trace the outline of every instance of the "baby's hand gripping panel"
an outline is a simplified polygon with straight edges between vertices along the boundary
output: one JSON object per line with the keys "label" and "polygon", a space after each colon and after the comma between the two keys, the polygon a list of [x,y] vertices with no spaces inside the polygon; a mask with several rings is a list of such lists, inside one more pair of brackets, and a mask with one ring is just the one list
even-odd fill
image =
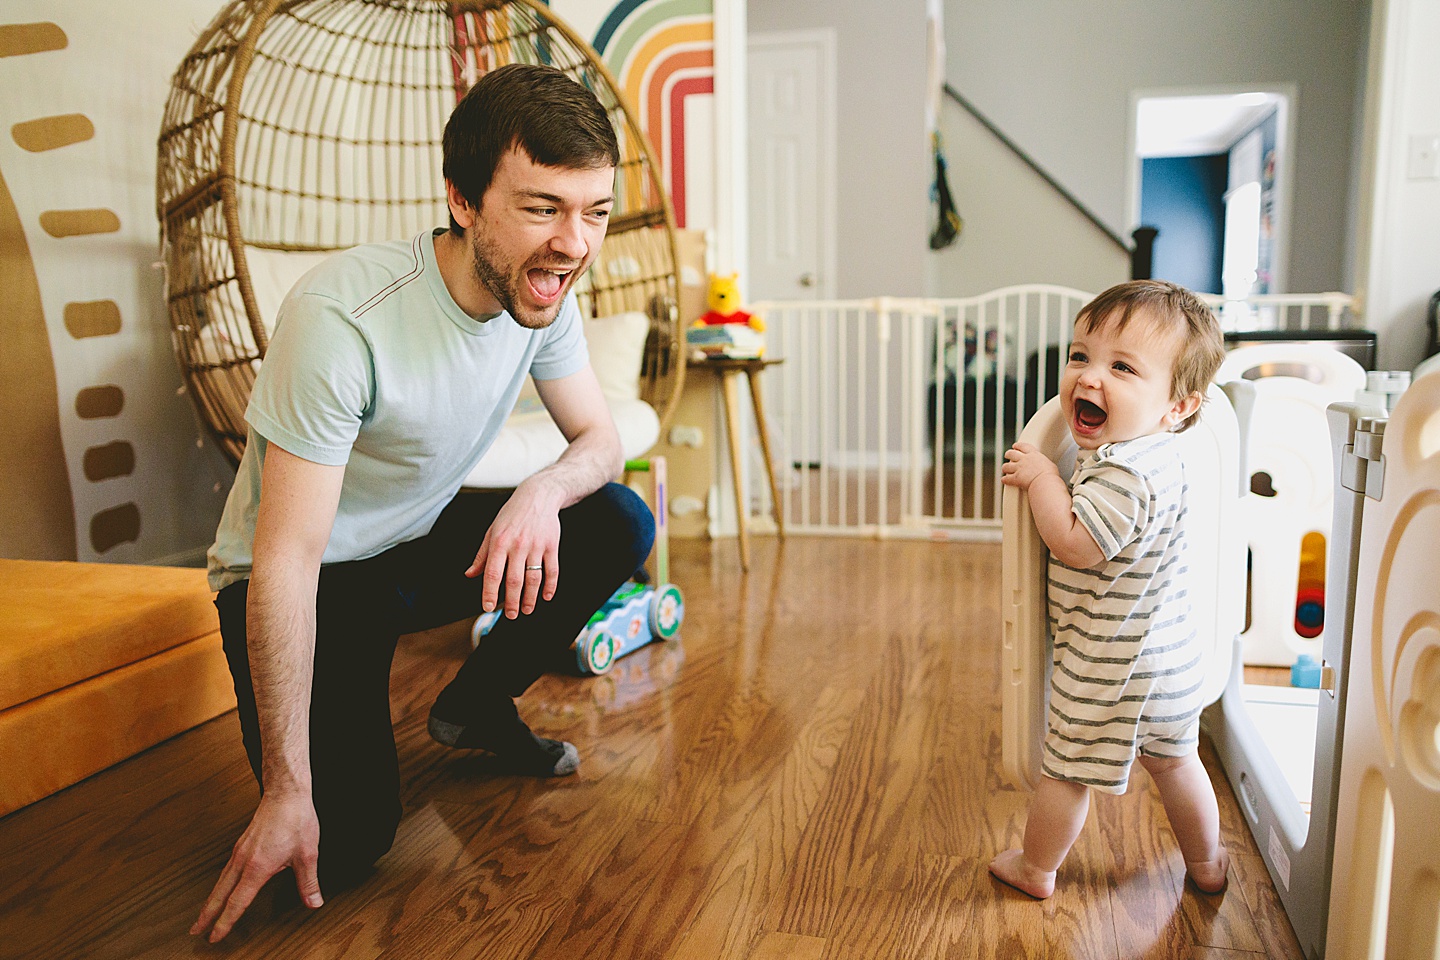
{"label": "baby's hand gripping panel", "polygon": [[[1178,436],[1189,490],[1187,523],[1192,614],[1206,655],[1205,703],[1215,702],[1224,690],[1244,613],[1245,540],[1240,525],[1241,474],[1239,425],[1224,391],[1212,385],[1198,423]],[[1046,605],[1047,550],[1034,525],[1027,499],[1018,489],[1006,486],[1002,495],[1002,758],[1005,775],[1013,782],[1033,788],[1040,775],[1040,750],[1045,731],[1045,705],[1048,692],[1051,646]],[[1051,399],[1027,424],[1019,439],[1033,444],[1061,465],[1061,475],[1068,478],[1077,452],[1063,419],[1057,399]]]}

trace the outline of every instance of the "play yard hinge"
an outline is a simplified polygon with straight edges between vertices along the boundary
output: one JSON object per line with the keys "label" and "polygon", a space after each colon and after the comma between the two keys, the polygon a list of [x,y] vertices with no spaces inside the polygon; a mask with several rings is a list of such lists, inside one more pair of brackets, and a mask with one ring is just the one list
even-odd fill
{"label": "play yard hinge", "polygon": [[1341,476],[1342,486],[1351,491],[1364,494],[1374,500],[1381,500],[1383,493],[1385,459],[1383,455],[1383,442],[1387,419],[1363,417],[1357,423],[1352,444],[1347,446],[1342,457]]}

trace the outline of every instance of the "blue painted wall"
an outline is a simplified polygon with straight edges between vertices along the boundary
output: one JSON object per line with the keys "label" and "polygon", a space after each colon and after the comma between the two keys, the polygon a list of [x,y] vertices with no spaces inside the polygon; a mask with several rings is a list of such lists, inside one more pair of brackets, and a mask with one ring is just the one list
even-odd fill
{"label": "blue painted wall", "polygon": [[1223,197],[1227,184],[1228,158],[1226,154],[1208,156],[1149,158],[1142,160],[1141,223],[1159,229],[1153,256],[1152,275],[1184,286],[1197,292],[1220,293],[1223,244],[1224,205]]}

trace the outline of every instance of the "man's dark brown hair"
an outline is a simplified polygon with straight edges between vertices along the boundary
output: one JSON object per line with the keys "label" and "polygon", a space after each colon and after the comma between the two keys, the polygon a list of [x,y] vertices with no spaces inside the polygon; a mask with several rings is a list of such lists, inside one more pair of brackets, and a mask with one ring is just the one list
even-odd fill
{"label": "man's dark brown hair", "polygon": [[[619,149],[615,131],[605,110],[594,93],[553,67],[519,63],[502,66],[482,76],[460,101],[449,118],[443,135],[443,175],[477,212],[501,157],[511,149],[521,149],[538,165],[579,169],[596,169],[619,164]],[[462,232],[452,216],[449,228],[456,234]]]}

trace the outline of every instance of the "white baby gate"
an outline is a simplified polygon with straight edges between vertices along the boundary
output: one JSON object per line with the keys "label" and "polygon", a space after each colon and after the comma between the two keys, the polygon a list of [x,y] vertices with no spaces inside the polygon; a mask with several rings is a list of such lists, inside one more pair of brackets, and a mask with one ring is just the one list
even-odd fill
{"label": "white baby gate", "polygon": [[[764,372],[765,401],[786,530],[795,533],[943,539],[1000,539],[1000,466],[1004,453],[1031,415],[1056,391],[1075,316],[1093,294],[1052,285],[1024,285],[967,298],[757,302],[750,309],[766,321],[766,358],[784,360]],[[1263,295],[1235,302],[1205,296],[1227,331],[1340,329],[1352,325],[1348,294]],[[758,513],[774,512],[763,472],[750,469],[747,492]]]}

